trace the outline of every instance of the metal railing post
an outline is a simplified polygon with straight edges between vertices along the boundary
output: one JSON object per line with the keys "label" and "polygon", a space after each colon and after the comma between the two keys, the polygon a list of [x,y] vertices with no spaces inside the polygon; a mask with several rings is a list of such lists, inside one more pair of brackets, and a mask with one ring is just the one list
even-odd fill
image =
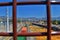
{"label": "metal railing post", "polygon": [[50,0],[47,0],[47,5],[46,3],[47,9],[46,8],[47,12],[47,27],[48,25],[47,32],[47,40],[51,40],[51,18],[50,7]]}
{"label": "metal railing post", "polygon": [[17,22],[16,15],[16,0],[13,0],[13,40],[17,40],[17,23],[16,20]]}

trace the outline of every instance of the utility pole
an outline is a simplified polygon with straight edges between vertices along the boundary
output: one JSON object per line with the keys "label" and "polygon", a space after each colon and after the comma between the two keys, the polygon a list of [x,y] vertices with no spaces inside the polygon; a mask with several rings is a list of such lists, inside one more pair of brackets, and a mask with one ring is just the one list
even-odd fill
{"label": "utility pole", "polygon": [[6,32],[9,32],[9,16],[8,12],[8,8],[7,6],[6,13],[7,22],[6,27]]}

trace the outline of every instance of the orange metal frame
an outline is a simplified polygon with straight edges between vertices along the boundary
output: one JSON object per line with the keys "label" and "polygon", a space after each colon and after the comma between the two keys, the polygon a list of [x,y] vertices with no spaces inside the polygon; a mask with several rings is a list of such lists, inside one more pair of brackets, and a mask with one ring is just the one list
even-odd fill
{"label": "orange metal frame", "polygon": [[[14,1],[12,2],[0,3],[0,6],[8,6],[12,5],[13,7],[13,33],[6,33],[2,32],[1,31],[0,36],[13,36],[13,40],[17,40],[17,36],[47,36],[47,40],[51,40],[51,35],[56,35],[60,35],[60,32],[54,33],[52,34],[51,31],[51,17],[50,8],[50,4],[57,5],[59,5],[60,3],[60,2],[50,2],[50,0],[48,0],[40,2],[16,2],[16,0],[12,0]],[[45,32],[41,33],[39,32],[29,33],[25,32],[27,33],[19,33],[18,31],[18,34],[16,28],[17,30],[17,24],[16,20],[17,22],[16,13],[16,6],[18,5],[46,5],[47,15],[47,27],[48,25],[47,33]]]}

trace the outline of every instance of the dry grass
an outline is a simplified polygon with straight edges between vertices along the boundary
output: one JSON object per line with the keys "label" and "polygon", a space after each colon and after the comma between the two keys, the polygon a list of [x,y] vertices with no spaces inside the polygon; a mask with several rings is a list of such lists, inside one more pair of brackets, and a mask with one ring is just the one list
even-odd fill
{"label": "dry grass", "polygon": [[[30,30],[33,32],[47,32],[47,29],[45,28],[43,28],[35,26],[30,26]],[[36,40],[47,40],[47,36],[36,36]],[[60,40],[60,35],[54,35],[56,36],[51,36],[51,40]],[[53,31],[52,29],[51,31]]]}

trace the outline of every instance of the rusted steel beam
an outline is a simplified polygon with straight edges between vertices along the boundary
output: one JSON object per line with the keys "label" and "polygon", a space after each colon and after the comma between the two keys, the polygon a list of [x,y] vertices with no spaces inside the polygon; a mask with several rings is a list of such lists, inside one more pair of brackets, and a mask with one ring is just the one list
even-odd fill
{"label": "rusted steel beam", "polygon": [[[47,2],[17,2],[17,5],[28,5],[31,4],[29,5],[40,4],[45,4]],[[0,3],[0,6],[8,6],[6,5],[10,6],[13,5],[13,2],[3,2],[5,3]]]}
{"label": "rusted steel beam", "polygon": [[[16,35],[21,36],[47,36],[48,35],[47,32],[41,32],[43,33],[39,32],[33,32],[29,33],[19,33]],[[60,35],[60,32],[55,32],[57,33],[51,33],[51,36],[54,35],[52,36],[56,35]]]}
{"label": "rusted steel beam", "polygon": [[48,25],[47,30],[47,40],[51,40],[51,18],[50,7],[50,0],[47,0],[47,5],[46,3],[47,10],[46,8],[47,12],[47,27]]}
{"label": "rusted steel beam", "polygon": [[46,2],[17,2],[17,5],[33,5],[36,4],[34,5],[39,4],[46,4]]}
{"label": "rusted steel beam", "polygon": [[[17,2],[17,5],[33,5],[36,4],[34,5],[41,4],[47,4],[47,2]],[[12,6],[13,4],[13,2],[3,2],[5,3],[0,3],[0,6]],[[58,4],[56,5],[60,4],[60,2],[51,2],[51,4]]]}
{"label": "rusted steel beam", "polygon": [[0,32],[0,36],[13,36],[13,33],[12,33]]}
{"label": "rusted steel beam", "polygon": [[14,4],[11,2],[3,2],[5,3],[0,3],[0,6],[10,6]]}
{"label": "rusted steel beam", "polygon": [[[17,36],[47,36],[47,32],[33,32],[27,33],[29,32],[23,33],[19,33],[18,31]],[[13,36],[13,33],[10,33],[2,32],[1,31],[0,36]],[[60,32],[52,32],[51,34],[52,36],[56,35],[60,35]]]}
{"label": "rusted steel beam", "polygon": [[16,34],[19,36],[46,36],[46,33],[34,32],[31,33],[30,31],[30,33],[26,32],[27,33],[23,32],[21,33]]}
{"label": "rusted steel beam", "polygon": [[[43,4],[47,4],[47,2],[45,1],[41,1],[43,2],[17,2],[17,5],[33,5],[36,4],[34,5],[40,4],[38,5]],[[49,2],[54,5],[55,3],[56,5],[60,4],[60,2]]]}
{"label": "rusted steel beam", "polygon": [[17,24],[16,20],[17,22],[16,13],[16,0],[13,0],[13,12],[12,10],[13,14],[13,40],[17,40]]}

